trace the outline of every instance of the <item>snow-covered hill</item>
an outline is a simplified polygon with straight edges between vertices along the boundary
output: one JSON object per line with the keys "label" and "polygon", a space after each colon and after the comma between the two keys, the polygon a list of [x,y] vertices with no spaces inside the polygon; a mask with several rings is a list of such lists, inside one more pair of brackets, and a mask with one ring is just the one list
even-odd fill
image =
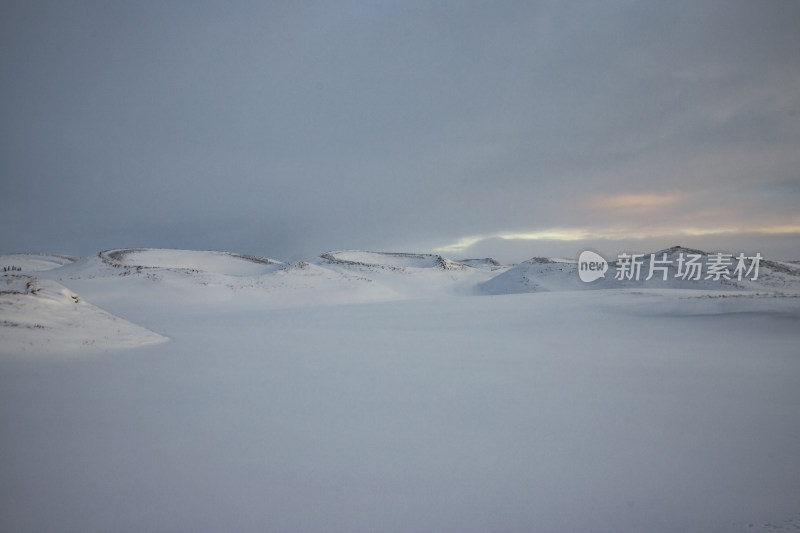
{"label": "snow-covered hill", "polygon": [[591,288],[579,280],[576,262],[563,259],[535,257],[512,267],[479,285],[477,289],[481,294],[513,294],[533,292],[561,290],[579,290]]}
{"label": "snow-covered hill", "polygon": [[26,275],[5,275],[0,286],[0,354],[29,354],[33,356],[44,354],[91,354],[103,350],[126,348],[164,342],[169,339],[111,314],[79,298],[76,294],[55,281],[39,279]]}
{"label": "snow-covered hill", "polygon": [[390,291],[395,299],[427,297],[447,295],[462,295],[472,293],[476,285],[497,274],[483,264],[470,265],[433,254],[389,253],[350,250],[325,252],[316,262],[320,267],[369,281],[375,287]]}

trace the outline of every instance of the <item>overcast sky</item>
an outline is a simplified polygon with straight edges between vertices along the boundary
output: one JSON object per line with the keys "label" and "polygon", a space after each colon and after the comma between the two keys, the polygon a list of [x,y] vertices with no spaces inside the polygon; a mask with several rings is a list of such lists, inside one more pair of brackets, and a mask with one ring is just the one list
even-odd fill
{"label": "overcast sky", "polygon": [[295,261],[331,249],[440,252],[451,257],[494,255],[511,262],[537,255],[569,255],[586,246],[605,252],[646,251],[679,243],[732,251],[761,251],[778,258],[800,258],[800,1],[445,2],[441,1],[315,2],[96,1],[3,2],[0,31],[0,252],[41,251],[86,255],[111,247],[158,247],[229,250]]}

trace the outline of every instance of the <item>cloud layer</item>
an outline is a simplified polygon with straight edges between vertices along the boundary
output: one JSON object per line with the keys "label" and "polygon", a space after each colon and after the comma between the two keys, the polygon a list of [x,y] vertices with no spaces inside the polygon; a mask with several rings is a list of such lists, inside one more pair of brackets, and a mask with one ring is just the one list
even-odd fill
{"label": "cloud layer", "polygon": [[290,259],[334,248],[410,249],[422,251],[472,242],[515,244],[530,257],[541,243],[572,237],[592,241],[707,235],[706,247],[746,246],[731,235],[749,231],[771,242],[782,257],[800,256],[796,214],[800,191],[800,66],[799,5],[792,2],[617,2],[605,3],[431,2],[259,3],[12,3],[0,23],[0,99],[1,252],[37,250],[83,254],[118,245],[232,250]]}

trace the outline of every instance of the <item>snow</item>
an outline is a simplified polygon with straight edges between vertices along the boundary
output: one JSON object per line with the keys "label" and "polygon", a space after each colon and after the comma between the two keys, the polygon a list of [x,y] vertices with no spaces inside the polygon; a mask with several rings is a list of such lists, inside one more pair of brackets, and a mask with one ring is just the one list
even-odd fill
{"label": "snow", "polygon": [[270,271],[269,266],[280,263],[269,259],[224,252],[160,249],[120,249],[103,252],[101,256],[106,262],[118,266],[127,267],[158,268],[203,271],[211,272],[233,276],[254,276]]}
{"label": "snow", "polygon": [[[581,284],[572,263],[532,260],[518,267],[439,261],[438,256],[334,251],[307,263],[271,264],[207,252],[139,250],[117,254],[117,264],[101,254],[43,272],[14,272],[0,302],[3,320],[55,325],[68,316],[59,336],[81,339],[76,330],[91,326],[96,343],[109,336],[107,347],[71,345],[71,350],[50,350],[41,328],[0,327],[0,332],[28,330],[35,349],[21,353],[5,337],[0,344],[0,467],[3,531],[576,531],[721,532],[793,530],[800,522],[800,359],[797,347],[800,306],[795,275],[768,271],[781,286],[611,285]],[[100,322],[95,312],[171,339],[120,350],[123,338]],[[509,293],[487,295],[491,281]],[[533,282],[548,289],[527,292]],[[30,280],[38,295],[26,294]]]}
{"label": "snow", "polygon": [[439,268],[443,267],[445,263],[445,259],[440,256],[431,254],[391,253],[383,252],[374,252],[355,250],[347,251],[335,251],[324,253],[322,257],[333,263],[357,264],[360,265],[398,269],[403,269],[408,267],[415,268]]}
{"label": "snow", "polygon": [[0,293],[0,346],[3,354],[72,354],[76,353],[91,354],[103,350],[125,348],[164,342],[168,339],[106,312],[85,301],[81,301],[77,295],[54,281],[38,279],[26,276],[14,276],[5,284],[6,290]]}
{"label": "snow", "polygon": [[73,257],[53,254],[38,254],[26,253],[24,254],[8,254],[0,255],[0,272],[5,268],[17,267],[26,272],[34,272],[45,271],[57,268],[70,263],[78,259]]}

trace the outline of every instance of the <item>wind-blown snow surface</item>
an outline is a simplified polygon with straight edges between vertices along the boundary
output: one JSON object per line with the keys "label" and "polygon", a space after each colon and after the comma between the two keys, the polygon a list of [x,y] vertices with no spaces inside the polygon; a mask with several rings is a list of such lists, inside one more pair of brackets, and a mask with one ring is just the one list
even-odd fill
{"label": "wind-blown snow surface", "polygon": [[110,257],[108,253],[35,274],[39,282],[53,282],[110,313],[170,339],[167,343],[107,352],[114,357],[29,356],[0,350],[0,487],[0,531],[468,531],[717,532],[794,530],[800,522],[800,367],[800,300],[783,288],[780,298],[762,288],[676,288],[538,292],[485,296],[480,286],[508,271],[482,261],[479,268],[426,256],[330,252],[313,264],[265,263],[231,256],[201,269],[175,259],[192,254],[138,251]]}

